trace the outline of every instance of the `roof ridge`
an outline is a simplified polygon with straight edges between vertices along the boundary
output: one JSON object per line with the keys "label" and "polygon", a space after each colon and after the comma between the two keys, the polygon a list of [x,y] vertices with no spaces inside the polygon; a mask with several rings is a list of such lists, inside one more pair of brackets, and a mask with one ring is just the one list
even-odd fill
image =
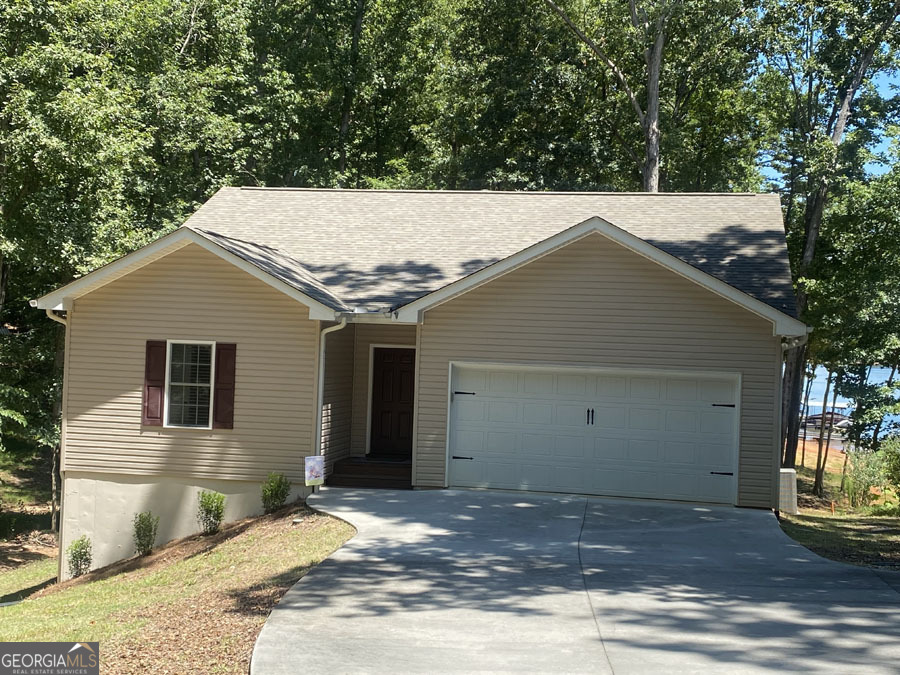
{"label": "roof ridge", "polygon": [[306,192],[389,194],[428,194],[432,195],[457,194],[491,196],[502,195],[535,196],[623,196],[669,197],[689,196],[696,197],[756,197],[778,195],[774,192],[626,192],[604,191],[534,191],[512,190],[489,190],[395,189],[296,187],[253,186],[233,186],[225,189],[233,189],[251,191]]}

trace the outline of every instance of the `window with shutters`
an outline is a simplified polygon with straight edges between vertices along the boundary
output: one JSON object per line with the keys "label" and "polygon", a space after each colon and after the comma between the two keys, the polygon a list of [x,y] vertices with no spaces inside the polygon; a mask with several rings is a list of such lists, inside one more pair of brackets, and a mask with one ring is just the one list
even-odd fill
{"label": "window with shutters", "polygon": [[213,384],[215,380],[214,366],[216,343],[200,342],[180,342],[168,341],[166,377],[165,426],[178,427],[213,428]]}

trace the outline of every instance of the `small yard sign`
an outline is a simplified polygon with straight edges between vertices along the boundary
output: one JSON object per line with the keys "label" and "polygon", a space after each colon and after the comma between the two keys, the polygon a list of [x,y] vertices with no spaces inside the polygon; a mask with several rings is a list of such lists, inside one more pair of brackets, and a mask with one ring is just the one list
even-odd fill
{"label": "small yard sign", "polygon": [[315,486],[324,484],[324,457],[319,455],[314,456],[309,456],[305,458],[305,484],[308,486]]}

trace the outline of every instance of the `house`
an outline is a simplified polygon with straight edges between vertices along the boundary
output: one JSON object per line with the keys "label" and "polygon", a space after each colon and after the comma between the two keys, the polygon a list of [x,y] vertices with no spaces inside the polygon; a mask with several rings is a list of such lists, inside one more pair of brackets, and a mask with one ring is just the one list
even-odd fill
{"label": "house", "polygon": [[259,484],[271,471],[284,472],[303,495],[303,457],[321,451],[332,479],[348,464],[356,481],[377,480],[387,463],[399,468],[413,488],[480,487],[697,501],[769,508],[777,506],[782,346],[807,335],[797,318],[778,196],[755,194],[635,194],[472,192],[223,188],[174,232],[33,302],[67,325],[64,398],[62,547],[83,533],[92,537],[98,565],[130,555],[132,514],[149,509],[161,516],[160,541],[195,532],[196,491],[209,487],[227,494],[227,521],[260,511]]}

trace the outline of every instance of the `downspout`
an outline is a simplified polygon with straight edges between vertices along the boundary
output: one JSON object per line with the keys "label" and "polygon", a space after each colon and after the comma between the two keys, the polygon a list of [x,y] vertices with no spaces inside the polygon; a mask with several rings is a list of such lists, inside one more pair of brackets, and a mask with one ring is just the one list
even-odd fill
{"label": "downspout", "polygon": [[51,319],[65,326],[68,326],[68,321],[55,313],[55,310],[49,308],[45,310],[47,316]]}
{"label": "downspout", "polygon": [[343,317],[338,324],[324,329],[320,333],[318,363],[317,396],[315,443],[314,454],[319,455],[322,453],[322,410],[324,402],[324,386],[325,364],[326,338],[327,334],[338,331],[346,327],[347,323],[346,317]]}

